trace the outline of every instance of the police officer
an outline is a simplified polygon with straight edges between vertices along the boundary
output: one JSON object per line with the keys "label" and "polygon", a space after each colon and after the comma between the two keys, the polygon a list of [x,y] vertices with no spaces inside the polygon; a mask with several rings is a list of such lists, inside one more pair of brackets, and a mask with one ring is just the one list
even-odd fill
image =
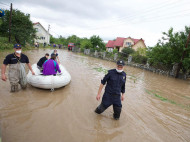
{"label": "police officer", "polygon": [[97,96],[96,97],[97,101],[98,99],[99,101],[101,96],[100,96],[103,86],[106,84],[104,95],[103,95],[101,104],[96,108],[95,112],[99,114],[100,114],[106,110],[109,106],[113,105],[113,109],[114,113],[113,116],[115,120],[118,120],[120,118],[121,108],[122,108],[121,99],[123,102],[124,98],[125,88],[126,77],[126,73],[123,71],[124,61],[120,60],[118,62],[117,60],[117,65],[116,69],[109,70],[107,75],[106,73],[105,77],[101,81],[101,83],[98,92]]}
{"label": "police officer", "polygon": [[11,92],[19,91],[18,90],[18,84],[20,84],[22,89],[25,89],[27,85],[26,74],[25,69],[25,65],[26,63],[29,69],[32,73],[34,75],[35,75],[34,71],[32,69],[31,65],[30,65],[28,57],[24,54],[22,54],[21,45],[19,44],[15,44],[14,46],[14,50],[15,52],[6,56],[6,58],[5,58],[2,66],[1,75],[2,80],[5,81],[7,80],[7,78],[5,74],[7,65],[9,65],[9,79],[11,86]]}

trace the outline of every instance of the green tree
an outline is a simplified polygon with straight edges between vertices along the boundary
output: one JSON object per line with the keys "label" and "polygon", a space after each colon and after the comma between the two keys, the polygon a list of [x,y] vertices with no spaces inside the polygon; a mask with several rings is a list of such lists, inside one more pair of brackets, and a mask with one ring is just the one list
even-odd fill
{"label": "green tree", "polygon": [[163,35],[162,40],[159,40],[156,46],[149,49],[147,53],[148,58],[150,63],[156,66],[164,65],[165,66],[169,69],[171,69],[173,65],[173,64],[178,63],[181,61],[181,58],[184,51],[185,51],[186,55],[185,53],[184,59],[182,62],[182,68],[183,72],[186,72],[190,67],[190,62],[189,58],[190,50],[190,43],[188,44],[188,48],[185,48],[185,47],[189,32],[190,32],[190,27],[188,27],[186,26],[184,31],[176,32],[174,34],[173,29],[174,28],[170,28],[168,32],[163,32]]}
{"label": "green tree", "polygon": [[[104,50],[105,50],[105,45],[103,41],[99,36],[94,35],[90,37],[90,40],[93,47],[94,48],[99,51]],[[98,47],[98,48],[97,49],[97,47]]]}
{"label": "green tree", "polygon": [[[27,42],[29,43],[33,42],[33,40],[35,36],[35,32],[36,32],[34,28],[33,27],[32,21],[30,19],[30,14],[26,14],[17,9],[13,9],[12,14],[11,34],[11,40],[13,40],[25,46],[26,41]],[[9,33],[9,18],[10,12],[9,10],[5,10],[5,16],[2,17],[2,24],[0,26],[0,34],[5,37],[8,37]]]}
{"label": "green tree", "polygon": [[56,38],[55,38],[52,36],[50,36],[50,43],[52,44],[56,42]]}
{"label": "green tree", "polygon": [[81,44],[81,48],[85,49],[83,48],[88,49],[89,49],[93,47],[93,46],[90,40],[86,39],[83,39],[80,44]]}

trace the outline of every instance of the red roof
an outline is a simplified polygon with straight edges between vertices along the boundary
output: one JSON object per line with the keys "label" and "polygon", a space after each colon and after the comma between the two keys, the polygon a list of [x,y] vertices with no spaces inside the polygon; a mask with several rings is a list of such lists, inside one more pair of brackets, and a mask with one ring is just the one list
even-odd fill
{"label": "red roof", "polygon": [[131,39],[134,41],[134,45],[141,39]]}
{"label": "red roof", "polygon": [[123,46],[123,43],[126,38],[117,37],[116,41],[114,42],[114,46]]}
{"label": "red roof", "polygon": [[106,47],[110,47],[113,48],[114,46],[114,42],[116,41],[109,40],[107,44],[106,43]]}
{"label": "red roof", "polygon": [[33,23],[33,25],[40,24],[38,21],[37,23]]}
{"label": "red roof", "polygon": [[[131,38],[134,42],[134,46],[138,41],[142,40],[143,42],[145,41],[141,38],[142,39],[135,39]],[[130,37],[129,36],[129,38],[130,38]]]}
{"label": "red roof", "polygon": [[130,37],[126,38],[118,37],[117,38],[115,41],[109,40],[107,44],[106,43],[106,47],[110,47],[114,48],[112,47],[118,46],[122,47],[125,39],[131,38],[129,39],[133,40],[134,44],[135,45],[138,41],[142,40],[143,42],[145,41],[141,38],[142,39],[134,39]]}

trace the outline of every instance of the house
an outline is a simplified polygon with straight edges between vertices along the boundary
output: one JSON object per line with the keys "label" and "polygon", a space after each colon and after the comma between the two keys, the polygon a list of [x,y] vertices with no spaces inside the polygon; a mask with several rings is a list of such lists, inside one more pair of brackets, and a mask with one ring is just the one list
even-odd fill
{"label": "house", "polygon": [[33,23],[33,26],[36,31],[36,38],[34,39],[34,43],[38,42],[39,43],[44,43],[49,44],[50,42],[50,36],[49,31],[47,31],[38,21],[37,23]]}
{"label": "house", "polygon": [[108,52],[112,52],[113,51],[114,43],[116,41],[109,40],[107,44],[106,43],[106,47]]}
{"label": "house", "polygon": [[142,38],[140,39],[134,39],[130,37],[126,38],[119,37],[118,36],[116,40],[109,40],[107,44],[106,45],[107,51],[111,51],[111,49],[117,49],[120,53],[124,47],[125,48],[129,47],[135,50],[137,50],[139,48],[146,48],[146,46],[143,39]]}

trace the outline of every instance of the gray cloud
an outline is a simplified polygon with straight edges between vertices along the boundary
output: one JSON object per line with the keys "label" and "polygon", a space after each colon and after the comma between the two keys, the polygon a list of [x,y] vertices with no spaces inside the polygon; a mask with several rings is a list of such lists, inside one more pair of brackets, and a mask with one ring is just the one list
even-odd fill
{"label": "gray cloud", "polygon": [[[92,0],[94,1],[86,0],[21,0],[0,0],[4,3],[8,4],[13,3],[13,7],[31,15],[33,22],[42,22],[46,28],[48,24],[52,25],[51,31],[59,34],[60,35],[65,35],[74,34],[88,37],[89,35],[98,34],[106,40],[111,39],[122,36],[128,36],[141,37],[145,39],[149,44],[154,45],[153,41],[157,41],[159,37],[161,32],[166,31],[171,27],[182,30],[188,23],[188,16],[183,15],[181,11],[186,10],[186,13],[190,12],[189,8],[190,2],[183,0],[162,0],[158,1],[146,0],[135,0],[131,1],[121,0]],[[174,18],[170,20],[173,15]]]}

